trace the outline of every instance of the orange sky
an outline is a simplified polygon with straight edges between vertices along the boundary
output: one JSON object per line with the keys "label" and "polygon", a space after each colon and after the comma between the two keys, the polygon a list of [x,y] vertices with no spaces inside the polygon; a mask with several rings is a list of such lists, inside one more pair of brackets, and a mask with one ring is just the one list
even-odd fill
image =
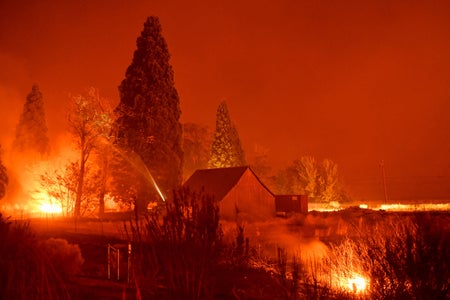
{"label": "orange sky", "polygon": [[137,38],[148,15],[159,15],[172,57],[176,86],[180,96],[183,122],[202,123],[213,127],[217,105],[225,98],[249,158],[256,144],[268,148],[271,162],[279,168],[304,154],[337,161],[345,181],[355,196],[365,199],[382,196],[379,162],[385,160],[391,198],[450,197],[450,42],[450,1],[359,1],[266,1],[205,1],[120,1],[116,0],[60,1],[1,0],[0,5],[0,140],[6,146],[17,122],[24,100],[34,82],[39,83],[47,108],[47,116],[51,134],[56,136],[64,125],[65,107],[69,93],[76,94],[91,86],[99,88],[102,95],[117,103],[119,85],[131,60]]}

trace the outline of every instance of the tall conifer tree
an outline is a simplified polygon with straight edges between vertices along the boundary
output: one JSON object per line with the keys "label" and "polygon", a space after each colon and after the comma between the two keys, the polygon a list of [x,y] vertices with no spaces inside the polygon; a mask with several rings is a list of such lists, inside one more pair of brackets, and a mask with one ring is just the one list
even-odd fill
{"label": "tall conifer tree", "polygon": [[38,86],[36,84],[32,86],[32,90],[27,96],[19,122],[16,128],[15,139],[13,143],[13,149],[18,152],[31,151],[35,151],[42,155],[47,154],[49,150],[49,140],[47,135],[48,131],[46,122],[43,98]]}
{"label": "tall conifer tree", "polygon": [[208,163],[209,168],[218,168],[242,166],[246,164],[245,156],[238,133],[234,125],[231,121],[226,103],[223,101],[218,108],[216,118],[216,128],[212,145],[210,159]]}
{"label": "tall conifer tree", "polygon": [[[120,95],[120,102],[116,110],[118,116],[115,125],[117,144],[124,149],[140,156],[159,186],[167,196],[172,190],[181,184],[182,160],[183,154],[181,146],[182,129],[179,121],[181,113],[179,105],[179,97],[174,85],[174,73],[169,62],[170,56],[166,42],[162,34],[159,18],[152,16],[147,18],[140,36],[137,40],[137,48],[134,53],[131,65],[127,69],[125,78],[119,87]],[[141,193],[140,197],[148,197]]]}

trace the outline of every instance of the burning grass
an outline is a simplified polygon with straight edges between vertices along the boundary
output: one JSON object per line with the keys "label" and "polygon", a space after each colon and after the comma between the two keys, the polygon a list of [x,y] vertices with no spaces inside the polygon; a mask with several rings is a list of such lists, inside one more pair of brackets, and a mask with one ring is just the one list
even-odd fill
{"label": "burning grass", "polygon": [[[293,285],[298,287],[295,293],[289,293],[290,300],[296,297],[311,299],[354,299],[427,299],[446,299],[449,295],[448,277],[450,279],[449,226],[450,216],[448,212],[437,212],[393,213],[352,208],[342,211],[322,213],[318,212],[311,213],[306,216],[299,216],[257,224],[246,224],[246,230],[255,254],[252,258],[253,266],[262,268],[282,278],[279,282],[289,291]],[[284,251],[280,257],[280,248]]]}

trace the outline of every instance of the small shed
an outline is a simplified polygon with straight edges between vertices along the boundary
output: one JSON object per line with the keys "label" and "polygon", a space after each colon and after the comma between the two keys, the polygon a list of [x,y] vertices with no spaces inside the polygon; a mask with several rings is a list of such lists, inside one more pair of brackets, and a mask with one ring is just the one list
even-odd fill
{"label": "small shed", "polygon": [[307,195],[275,195],[275,200],[276,214],[291,213],[308,213],[308,199]]}
{"label": "small shed", "polygon": [[249,166],[242,167],[219,168],[209,169],[203,169],[195,171],[191,177],[186,181],[184,185],[193,191],[201,192],[202,190],[207,194],[211,195],[219,202],[220,214],[221,218],[233,220],[237,217],[249,220],[263,220],[275,216],[275,197],[271,191],[262,183]]}

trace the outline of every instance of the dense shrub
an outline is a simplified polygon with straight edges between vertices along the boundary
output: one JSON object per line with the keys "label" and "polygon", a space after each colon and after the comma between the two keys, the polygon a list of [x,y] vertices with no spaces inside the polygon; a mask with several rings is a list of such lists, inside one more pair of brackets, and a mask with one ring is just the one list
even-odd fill
{"label": "dense shrub", "polygon": [[0,215],[0,299],[21,299],[25,300],[34,299],[69,299],[65,285],[59,273],[55,270],[54,265],[47,255],[40,242],[30,227],[28,223],[21,224],[9,222]]}
{"label": "dense shrub", "polygon": [[58,238],[50,238],[43,242],[43,248],[46,254],[53,264],[58,273],[66,277],[70,277],[77,274],[81,272],[81,267],[84,262],[80,249],[78,245],[69,244],[67,240]]}

